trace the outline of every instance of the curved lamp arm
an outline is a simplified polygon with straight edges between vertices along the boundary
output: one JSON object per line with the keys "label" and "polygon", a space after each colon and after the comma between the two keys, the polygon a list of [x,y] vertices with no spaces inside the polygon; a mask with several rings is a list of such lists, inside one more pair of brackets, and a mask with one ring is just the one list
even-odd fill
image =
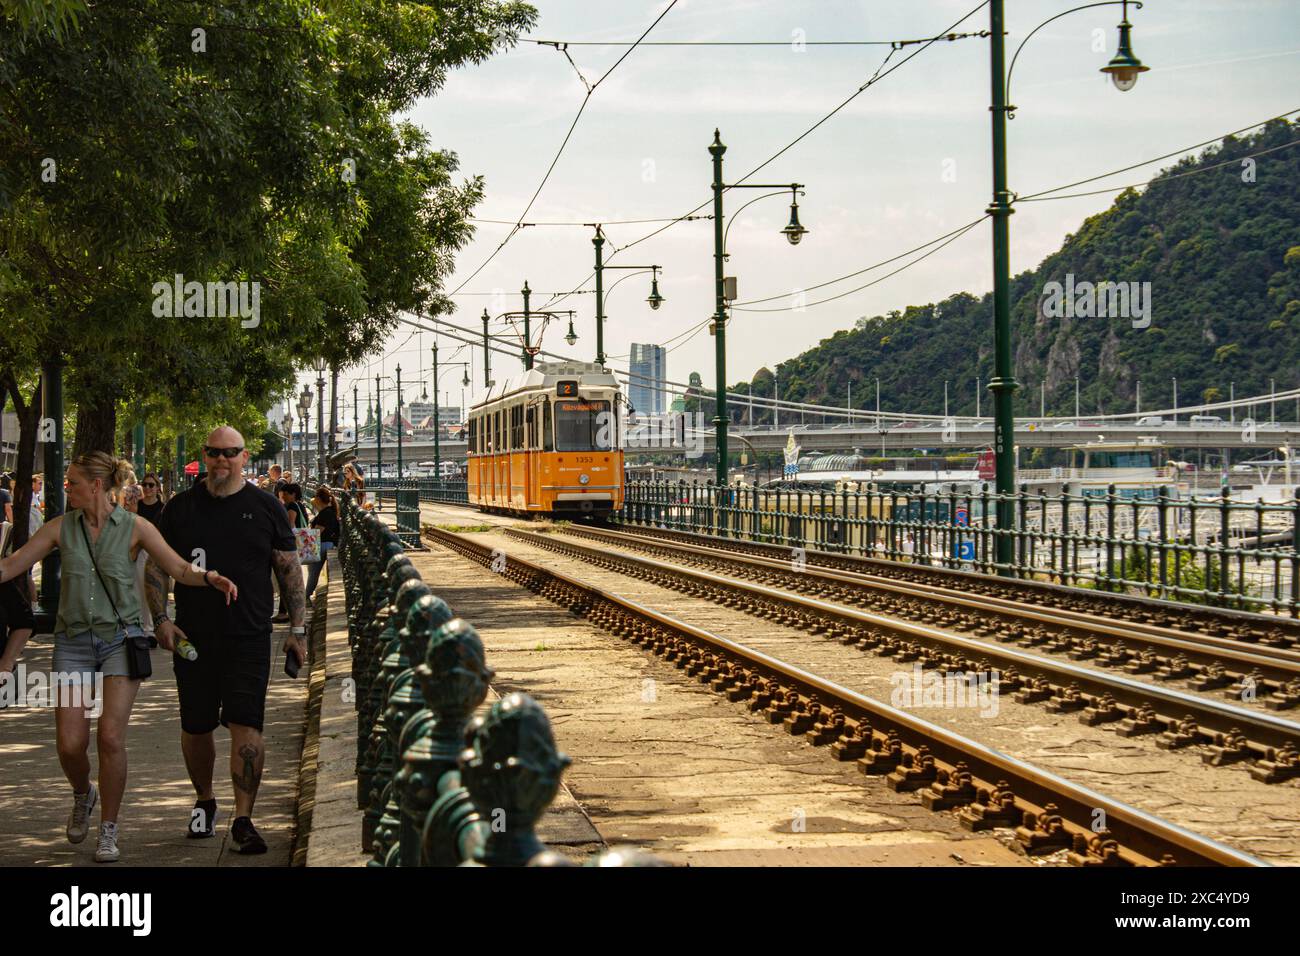
{"label": "curved lamp arm", "polygon": [[[745,203],[734,212],[730,216],[724,231],[723,242],[724,258],[729,255],[726,251],[727,246],[726,242],[731,226],[736,220],[740,213],[750,205],[763,199],[779,195],[784,195],[792,190],[787,188],[764,194],[758,196]],[[805,195],[805,190],[796,190],[798,195]]]}
{"label": "curved lamp arm", "polygon": [[[1143,5],[1139,0],[1104,0],[1106,1],[1087,4],[1069,9],[1053,16],[1042,22],[1027,34],[1018,46],[1010,62],[1005,82],[1005,94],[1007,102],[1011,102],[1010,95],[1011,79],[1016,61],[1022,49],[1032,36],[1049,23],[1074,12],[1096,7],[1112,5],[1126,5],[1130,2],[1138,9],[1142,9]],[[1016,107],[1008,105],[1007,110],[1007,119],[1014,119]]]}

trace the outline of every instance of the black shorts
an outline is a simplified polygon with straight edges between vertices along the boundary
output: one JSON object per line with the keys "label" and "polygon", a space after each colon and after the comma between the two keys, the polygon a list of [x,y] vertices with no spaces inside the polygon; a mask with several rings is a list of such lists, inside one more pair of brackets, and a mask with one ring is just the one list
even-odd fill
{"label": "black shorts", "polygon": [[22,629],[34,629],[35,624],[32,609],[26,597],[27,577],[24,575],[0,584],[0,651],[2,651],[8,633]]}
{"label": "black shorts", "polygon": [[190,734],[205,734],[215,729],[218,723],[226,727],[233,723],[262,731],[271,659],[271,631],[254,635],[234,636],[193,633],[180,626],[198,652],[198,659],[190,661],[178,655],[172,655],[180,702],[182,730]]}

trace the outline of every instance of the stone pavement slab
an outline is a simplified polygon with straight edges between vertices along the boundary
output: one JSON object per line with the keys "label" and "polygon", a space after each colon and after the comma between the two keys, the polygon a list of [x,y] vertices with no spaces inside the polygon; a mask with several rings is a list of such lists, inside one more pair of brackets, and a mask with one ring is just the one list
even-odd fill
{"label": "stone pavement slab", "polygon": [[[126,793],[120,818],[120,866],[286,866],[291,855],[306,681],[289,679],[283,672],[282,632],[273,633],[273,656],[265,725],[267,756],[254,819],[270,848],[265,856],[243,857],[227,847],[233,797],[229,773],[229,735],[223,727],[216,730],[216,794],[219,809],[217,836],[207,840],[188,839],[186,833],[194,796],[181,756],[178,700],[169,651],[153,650],[153,676],[145,681],[137,698],[127,736],[129,767]],[[87,839],[79,845],[69,844],[64,833],[73,793],[61,770],[56,752],[54,709],[40,707],[0,708],[0,866],[96,865],[93,860],[99,817],[97,809]],[[51,670],[52,636],[39,634],[30,641],[22,658],[28,673]],[[89,752],[93,777],[98,775],[93,721]]]}

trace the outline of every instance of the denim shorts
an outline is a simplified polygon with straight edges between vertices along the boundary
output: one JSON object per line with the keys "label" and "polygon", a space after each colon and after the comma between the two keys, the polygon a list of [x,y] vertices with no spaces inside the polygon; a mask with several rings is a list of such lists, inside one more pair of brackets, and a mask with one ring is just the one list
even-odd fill
{"label": "denim shorts", "polygon": [[106,641],[90,631],[71,636],[64,633],[56,634],[53,658],[53,670],[60,673],[101,673],[105,676],[130,676],[125,638],[143,636],[143,630],[137,625],[128,625],[125,631]]}

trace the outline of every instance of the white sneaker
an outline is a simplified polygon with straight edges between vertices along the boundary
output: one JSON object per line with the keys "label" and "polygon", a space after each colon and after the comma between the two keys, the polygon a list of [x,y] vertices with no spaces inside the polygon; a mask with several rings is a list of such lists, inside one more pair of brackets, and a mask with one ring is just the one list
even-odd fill
{"label": "white sneaker", "polygon": [[104,822],[100,826],[97,848],[94,857],[95,861],[100,863],[115,862],[119,859],[120,854],[117,844],[118,828],[116,823]]}
{"label": "white sneaker", "polygon": [[83,842],[87,835],[89,818],[97,802],[98,795],[95,785],[91,782],[89,792],[85,794],[74,794],[74,805],[69,817],[66,832],[69,842],[76,844]]}

